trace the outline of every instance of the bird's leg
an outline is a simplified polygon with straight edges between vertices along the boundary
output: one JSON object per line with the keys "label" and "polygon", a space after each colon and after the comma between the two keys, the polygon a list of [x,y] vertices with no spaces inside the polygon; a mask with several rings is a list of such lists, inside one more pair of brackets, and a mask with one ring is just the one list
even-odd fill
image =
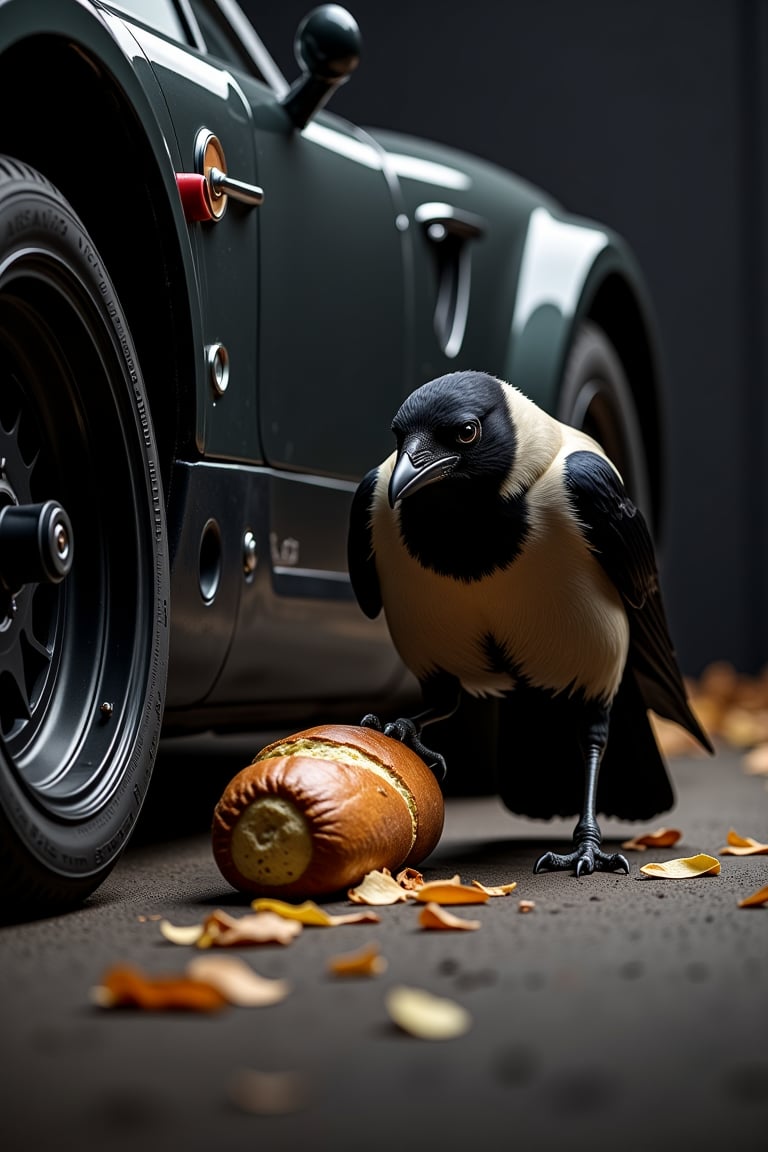
{"label": "bird's leg", "polygon": [[597,871],[623,871],[629,874],[629,863],[621,853],[604,853],[601,848],[601,833],[596,817],[596,800],[599,771],[608,738],[609,710],[601,708],[588,727],[583,749],[585,762],[585,790],[581,816],[574,830],[573,836],[574,850],[564,855],[546,851],[535,863],[533,872],[574,869],[577,877]]}
{"label": "bird's leg", "polygon": [[441,707],[438,703],[411,717],[402,717],[385,724],[374,714],[366,714],[361,721],[361,726],[370,727],[404,743],[425,761],[438,780],[442,782],[445,778],[447,770],[446,762],[442,754],[428,748],[421,740],[422,728],[442,720],[447,719],[455,713],[459,705],[460,696],[457,687],[455,699],[448,703],[444,702]]}

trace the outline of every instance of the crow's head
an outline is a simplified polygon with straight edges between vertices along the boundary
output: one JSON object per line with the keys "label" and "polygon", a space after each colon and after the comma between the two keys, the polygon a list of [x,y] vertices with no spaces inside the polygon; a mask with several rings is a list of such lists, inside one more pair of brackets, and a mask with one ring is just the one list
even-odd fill
{"label": "crow's head", "polygon": [[449,374],[424,384],[406,399],[393,420],[392,428],[397,440],[397,457],[389,487],[389,499],[391,506],[426,486],[442,480],[482,482],[500,489],[514,463],[516,437],[502,383],[486,373],[465,371]]}

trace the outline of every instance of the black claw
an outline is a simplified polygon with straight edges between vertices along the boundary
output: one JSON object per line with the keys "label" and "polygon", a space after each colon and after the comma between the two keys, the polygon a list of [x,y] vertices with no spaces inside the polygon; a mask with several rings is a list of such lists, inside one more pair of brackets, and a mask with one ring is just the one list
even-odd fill
{"label": "black claw", "polygon": [[583,844],[577,846],[572,852],[562,855],[551,852],[547,852],[540,856],[534,865],[534,874],[546,870],[565,870],[573,869],[577,878],[597,871],[610,872],[621,871],[628,875],[630,870],[628,860],[620,853],[607,854],[591,844]]}
{"label": "black claw", "polygon": [[368,727],[384,733],[384,734],[405,744],[409,747],[424,761],[440,782],[446,778],[447,766],[444,757],[426,747],[420,739],[420,731],[416,724],[409,718],[400,718],[383,725],[379,717],[373,714],[366,714],[361,721],[361,726]]}

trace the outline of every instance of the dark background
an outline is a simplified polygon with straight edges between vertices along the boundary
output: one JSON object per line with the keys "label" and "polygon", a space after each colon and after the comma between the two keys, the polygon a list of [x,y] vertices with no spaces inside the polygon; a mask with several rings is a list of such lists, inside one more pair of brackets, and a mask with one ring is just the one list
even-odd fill
{"label": "dark background", "polygon": [[[332,100],[329,109],[360,124],[402,130],[459,147],[505,166],[556,196],[567,209],[609,225],[628,239],[648,282],[658,324],[665,408],[666,510],[661,556],[662,577],[672,629],[684,671],[694,677],[713,659],[729,659],[743,672],[757,672],[768,659],[768,526],[766,516],[768,425],[766,307],[766,135],[768,90],[760,65],[768,56],[768,4],[759,0],[575,0],[352,0],[347,6],[362,28],[363,52],[359,69]],[[244,0],[244,6],[289,81],[296,77],[292,35],[312,0],[281,0],[277,5]]]}

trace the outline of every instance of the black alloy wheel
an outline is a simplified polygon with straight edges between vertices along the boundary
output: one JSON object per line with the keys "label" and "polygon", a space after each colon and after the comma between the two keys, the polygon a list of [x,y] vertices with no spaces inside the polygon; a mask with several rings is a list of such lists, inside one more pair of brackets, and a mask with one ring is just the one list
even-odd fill
{"label": "black alloy wheel", "polygon": [[78,904],[102,882],[126,846],[147,790],[160,735],[167,668],[168,561],[164,503],[154,433],[134,345],[113,286],[89,235],[65,198],[38,172],[10,158],[0,156],[0,909],[23,915],[55,912]]}

